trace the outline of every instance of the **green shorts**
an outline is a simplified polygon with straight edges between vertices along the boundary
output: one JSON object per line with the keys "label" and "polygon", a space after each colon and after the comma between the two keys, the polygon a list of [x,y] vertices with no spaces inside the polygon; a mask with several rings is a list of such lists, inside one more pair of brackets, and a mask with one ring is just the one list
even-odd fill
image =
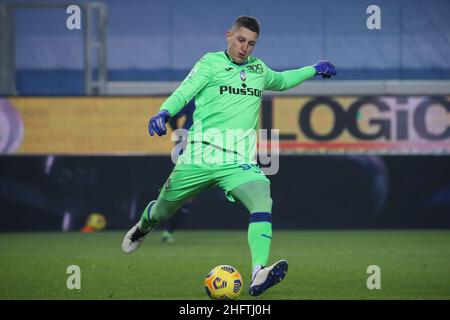
{"label": "green shorts", "polygon": [[267,181],[270,185],[270,181],[265,175],[259,166],[255,164],[177,164],[165,184],[161,189],[160,197],[165,200],[174,201],[187,200],[195,195],[212,187],[217,186],[223,189],[228,199],[232,202],[236,201],[229,192],[244,183],[260,180]]}

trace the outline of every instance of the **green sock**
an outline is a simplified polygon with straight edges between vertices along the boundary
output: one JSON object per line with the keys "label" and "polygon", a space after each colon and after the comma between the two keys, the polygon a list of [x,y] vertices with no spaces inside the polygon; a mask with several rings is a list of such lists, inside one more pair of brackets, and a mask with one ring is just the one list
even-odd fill
{"label": "green sock", "polygon": [[151,201],[144,210],[141,216],[139,227],[142,231],[147,231],[149,230],[157,224],[157,222],[153,221],[152,222],[149,218],[150,214],[149,210],[151,210],[155,203],[155,201]]}
{"label": "green sock", "polygon": [[159,198],[158,200],[154,200],[149,203],[143,212],[140,220],[139,227],[142,231],[147,231],[154,227],[158,223],[167,219],[181,207],[185,200],[175,201],[169,201]]}
{"label": "green sock", "polygon": [[257,222],[250,222],[248,230],[248,242],[250,247],[252,258],[252,270],[258,265],[266,266],[268,262],[269,258],[270,250],[272,235],[272,223],[267,221],[261,221]]}

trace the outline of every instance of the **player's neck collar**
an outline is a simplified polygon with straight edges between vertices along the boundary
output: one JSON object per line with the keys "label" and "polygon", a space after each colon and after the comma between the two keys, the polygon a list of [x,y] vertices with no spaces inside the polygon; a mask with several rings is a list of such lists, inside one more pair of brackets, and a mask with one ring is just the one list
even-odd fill
{"label": "player's neck collar", "polygon": [[249,62],[248,61],[247,59],[244,63],[240,64],[237,64],[228,54],[226,50],[224,50],[224,53],[229,60],[231,62],[236,65],[241,66],[245,65]]}

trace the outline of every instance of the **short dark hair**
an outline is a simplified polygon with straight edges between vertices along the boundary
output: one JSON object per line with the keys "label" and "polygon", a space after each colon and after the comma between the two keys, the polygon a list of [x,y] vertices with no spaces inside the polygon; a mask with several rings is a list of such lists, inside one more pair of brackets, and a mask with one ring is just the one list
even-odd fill
{"label": "short dark hair", "polygon": [[260,25],[257,19],[253,17],[249,16],[239,16],[234,22],[233,27],[244,27],[258,34],[259,37],[260,29]]}

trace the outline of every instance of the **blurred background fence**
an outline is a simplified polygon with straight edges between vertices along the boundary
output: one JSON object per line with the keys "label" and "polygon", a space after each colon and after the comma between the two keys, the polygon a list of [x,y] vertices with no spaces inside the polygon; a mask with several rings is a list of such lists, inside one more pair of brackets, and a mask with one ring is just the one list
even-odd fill
{"label": "blurred background fence", "polygon": [[[262,32],[255,54],[277,71],[313,64],[319,59],[330,59],[339,67],[339,80],[450,80],[450,31],[449,2],[445,0],[381,0],[376,3],[381,8],[381,30],[368,30],[366,21],[370,15],[365,12],[372,2],[347,0],[337,2],[330,0],[308,1],[281,0],[276,2],[248,0],[226,2],[215,0],[151,0],[135,0],[125,3],[119,0],[101,1],[77,1],[82,11],[82,29],[68,29],[66,8],[72,3],[53,1],[1,1],[2,23],[2,61],[9,61],[10,75],[15,74],[15,84],[3,94],[43,95],[120,94],[130,92],[139,94],[168,93],[171,89],[163,86],[183,79],[193,65],[205,52],[225,50],[225,33],[236,16],[247,14],[255,16],[261,21]],[[91,88],[90,78],[104,82],[103,89]],[[124,82],[141,82],[137,87]],[[350,87],[344,94],[356,94]],[[156,86],[146,82],[163,81]]]}
{"label": "blurred background fence", "polygon": [[[147,137],[147,121],[205,52],[225,50],[225,32],[238,15],[253,15],[261,21],[262,32],[254,53],[275,70],[284,70],[312,64],[321,59],[330,59],[338,68],[338,76],[330,81],[315,79],[284,93],[268,92],[263,99],[260,116],[261,128],[280,130],[280,171],[271,177],[276,228],[450,228],[450,2],[442,0],[376,1],[381,10],[381,30],[367,29],[369,1],[264,1],[186,1],[182,0],[80,1],[75,2],[48,1],[0,1],[0,134],[0,230],[78,230],[92,211],[106,215],[110,229],[125,229],[136,220],[148,200],[155,198],[173,166],[169,156],[173,145],[169,135],[160,139]],[[222,191],[214,189],[199,197],[184,228],[246,228],[247,214],[242,207],[226,202]],[[81,29],[69,29],[66,23],[71,14],[66,11],[70,5],[78,5],[81,11]]]}

